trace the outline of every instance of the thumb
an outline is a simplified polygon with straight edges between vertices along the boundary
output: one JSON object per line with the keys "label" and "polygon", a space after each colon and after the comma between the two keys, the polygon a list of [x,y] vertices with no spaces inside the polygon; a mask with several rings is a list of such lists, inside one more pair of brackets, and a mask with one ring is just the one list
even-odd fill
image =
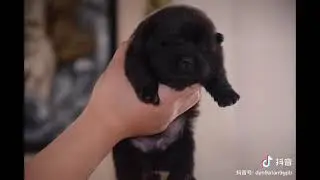
{"label": "thumb", "polygon": [[177,107],[174,113],[173,114],[171,121],[191,108],[199,102],[201,98],[201,91],[200,89],[191,94],[187,94],[184,96],[180,97],[177,101]]}

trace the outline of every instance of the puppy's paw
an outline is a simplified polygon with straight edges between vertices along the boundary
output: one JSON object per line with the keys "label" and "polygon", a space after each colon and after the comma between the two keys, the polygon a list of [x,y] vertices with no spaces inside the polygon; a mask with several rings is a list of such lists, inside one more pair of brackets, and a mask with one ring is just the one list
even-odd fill
{"label": "puppy's paw", "polygon": [[220,107],[225,107],[230,106],[234,104],[240,99],[240,95],[232,89],[227,89],[225,90],[220,91],[216,94],[215,99],[216,103],[217,102]]}
{"label": "puppy's paw", "polygon": [[143,102],[148,104],[159,105],[160,103],[160,99],[158,93],[158,88],[155,88],[150,86],[146,86],[142,88],[136,93],[138,94],[138,98]]}

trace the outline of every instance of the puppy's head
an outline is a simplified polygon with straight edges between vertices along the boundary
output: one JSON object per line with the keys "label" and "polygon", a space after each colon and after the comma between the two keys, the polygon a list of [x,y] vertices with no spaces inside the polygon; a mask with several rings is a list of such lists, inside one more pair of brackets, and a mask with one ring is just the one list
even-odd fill
{"label": "puppy's head", "polygon": [[200,83],[204,81],[216,71],[218,66],[222,63],[222,49],[221,44],[223,41],[223,34],[217,33],[213,24],[202,12],[194,8],[182,6],[173,6],[161,10],[152,15],[144,22],[147,30],[144,34],[146,54],[149,66],[154,74],[159,80],[159,82],[170,86],[177,89],[182,89],[195,83]]}

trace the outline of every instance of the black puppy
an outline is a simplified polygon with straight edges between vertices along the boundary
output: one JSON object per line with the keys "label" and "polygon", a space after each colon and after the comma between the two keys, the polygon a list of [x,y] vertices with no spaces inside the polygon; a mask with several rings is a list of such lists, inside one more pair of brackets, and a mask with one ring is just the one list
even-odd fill
{"label": "black puppy", "polygon": [[[196,83],[201,84],[210,94],[220,107],[224,107],[232,105],[238,101],[240,97],[231,86],[227,79],[224,65],[222,44],[223,40],[223,35],[217,32],[215,26],[203,12],[195,8],[182,5],[167,7],[156,12],[148,17],[142,22],[138,26],[133,35],[126,54],[125,69],[126,75],[133,87],[139,99],[146,103],[157,105],[162,102],[158,95],[158,87],[160,82],[176,90],[182,90],[187,87]],[[155,172],[160,171],[165,171],[169,172],[168,180],[180,180],[195,179],[193,174],[194,162],[194,158],[193,154],[195,147],[193,136],[192,125],[193,121],[198,115],[198,104],[180,116],[162,133],[153,136],[132,138],[124,140],[117,144],[113,150],[113,154],[116,171],[117,180],[160,180],[160,176]]]}

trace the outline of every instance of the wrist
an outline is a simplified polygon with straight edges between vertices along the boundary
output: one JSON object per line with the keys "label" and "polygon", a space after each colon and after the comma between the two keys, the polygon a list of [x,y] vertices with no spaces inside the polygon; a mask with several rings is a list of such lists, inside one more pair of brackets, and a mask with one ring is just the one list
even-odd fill
{"label": "wrist", "polygon": [[125,130],[120,124],[117,117],[113,114],[115,113],[107,113],[105,112],[103,113],[107,115],[105,116],[101,117],[100,113],[95,112],[95,110],[89,107],[82,112],[83,113],[79,116],[79,120],[87,122],[84,124],[88,124],[94,126],[96,130],[98,130],[104,133],[104,135],[109,137],[113,139],[114,143],[116,143],[125,138]]}

